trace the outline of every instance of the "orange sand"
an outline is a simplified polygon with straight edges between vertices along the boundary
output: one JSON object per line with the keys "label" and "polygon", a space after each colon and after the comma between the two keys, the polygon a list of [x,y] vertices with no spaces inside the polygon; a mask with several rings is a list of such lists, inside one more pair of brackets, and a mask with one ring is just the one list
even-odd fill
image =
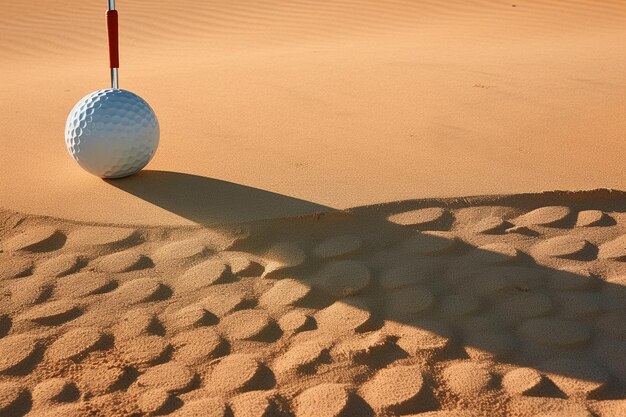
{"label": "orange sand", "polygon": [[[67,154],[63,140],[64,122],[70,109],[84,94],[109,85],[103,13],[106,1],[62,1],[3,1],[0,107],[0,206],[20,211],[90,221],[148,224],[188,224],[195,221],[222,222],[294,215],[319,210],[319,205],[336,209],[413,198],[607,187],[625,188],[623,156],[626,152],[624,113],[626,106],[626,3],[620,0],[594,1],[397,0],[391,1],[158,1],[138,2],[119,0],[121,24],[121,86],[142,95],[156,109],[162,126],[162,144],[148,171],[150,186],[140,177],[124,182],[105,183],[82,172]],[[191,218],[179,206],[181,190],[210,196],[187,209],[203,212],[201,219]],[[280,194],[242,211],[240,201],[257,196],[251,187]]]}
{"label": "orange sand", "polygon": [[[160,151],[144,173],[124,180],[104,181],[82,172],[67,154],[63,140],[65,117],[76,101],[90,91],[109,86],[103,14],[105,1],[3,1],[0,113],[0,417],[152,416],[259,417],[620,417],[626,415],[626,194],[605,188],[624,189],[626,81],[626,4],[622,1],[371,0],[319,1],[117,1],[121,18],[122,86],[148,99],[160,117],[162,136]],[[553,189],[577,189],[604,188],[587,192],[522,193]],[[442,199],[480,194],[494,197]]]}
{"label": "orange sand", "polygon": [[477,200],[426,200],[359,209],[338,213],[219,227],[122,227],[80,223],[2,212],[0,220],[0,416],[109,416],[306,417],[479,417],[618,417],[626,414],[626,309],[626,201],[623,193],[602,191],[592,193],[531,195]]}

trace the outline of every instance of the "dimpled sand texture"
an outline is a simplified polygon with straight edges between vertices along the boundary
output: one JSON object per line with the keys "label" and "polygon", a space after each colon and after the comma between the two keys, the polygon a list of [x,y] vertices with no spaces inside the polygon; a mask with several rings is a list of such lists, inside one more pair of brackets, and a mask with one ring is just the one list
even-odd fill
{"label": "dimpled sand texture", "polygon": [[[620,243],[626,235],[626,202],[605,194],[564,194],[554,193],[474,202],[467,200],[416,201],[352,209],[348,212],[246,224],[245,238],[240,238],[242,226],[148,227],[84,224],[26,215],[19,224],[3,221],[11,214],[0,211],[0,264],[7,272],[0,275],[0,416],[84,416],[365,417],[435,416],[502,417],[572,416],[614,417],[626,415],[626,263]],[[580,213],[590,212],[606,221],[579,223]],[[515,223],[523,223],[531,233],[506,232]],[[445,222],[431,221],[445,212]],[[411,221],[398,222],[404,212]]]}
{"label": "dimpled sand texture", "polygon": [[67,148],[72,157],[88,172],[104,178],[117,178],[130,175],[140,170],[152,159],[159,142],[159,126],[155,113],[145,101],[135,94],[125,90],[105,89],[91,93],[79,101],[71,111],[66,122],[65,139]]}

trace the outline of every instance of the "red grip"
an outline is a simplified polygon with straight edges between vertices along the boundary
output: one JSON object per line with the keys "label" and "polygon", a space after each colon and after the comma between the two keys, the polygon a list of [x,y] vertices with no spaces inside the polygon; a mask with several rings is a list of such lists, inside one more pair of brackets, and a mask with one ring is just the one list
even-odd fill
{"label": "red grip", "polygon": [[106,13],[107,26],[108,32],[109,54],[110,64],[111,69],[115,68],[119,68],[119,51],[118,28],[118,14],[116,10],[108,10]]}

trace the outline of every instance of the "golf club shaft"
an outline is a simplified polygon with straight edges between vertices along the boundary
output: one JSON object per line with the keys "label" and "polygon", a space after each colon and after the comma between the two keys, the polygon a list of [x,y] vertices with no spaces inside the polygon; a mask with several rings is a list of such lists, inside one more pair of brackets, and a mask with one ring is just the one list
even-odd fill
{"label": "golf club shaft", "polygon": [[117,11],[115,9],[115,0],[108,0],[108,9],[106,15],[108,35],[109,55],[111,74],[111,84],[112,88],[119,89],[119,76],[118,72],[119,68],[119,56],[118,15]]}

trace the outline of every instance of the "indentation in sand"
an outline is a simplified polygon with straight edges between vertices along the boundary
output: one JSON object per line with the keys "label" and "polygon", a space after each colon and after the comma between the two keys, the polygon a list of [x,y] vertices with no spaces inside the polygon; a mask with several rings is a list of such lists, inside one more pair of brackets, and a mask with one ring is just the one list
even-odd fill
{"label": "indentation in sand", "polygon": [[[436,232],[389,222],[387,217],[433,207],[433,201],[397,203],[330,215],[249,223],[243,238],[234,240],[237,230],[206,231],[204,227],[160,227],[105,234],[102,245],[66,244],[41,251],[17,250],[3,255],[14,266],[0,281],[0,415],[82,415],[95,408],[108,415],[130,416],[143,414],[245,416],[251,412],[279,416],[461,416],[590,415],[603,417],[621,414],[626,386],[625,341],[626,265],[619,254],[619,243],[626,232],[626,207],[620,199],[587,199],[583,193],[571,199],[557,193],[531,197],[506,197],[480,205],[470,201],[440,202],[450,223],[436,223]],[[70,237],[82,230],[84,242],[109,227],[27,217],[23,222],[0,231],[0,246],[18,236],[36,236],[28,229],[44,227]],[[495,214],[506,223],[529,218],[537,236],[484,229],[476,223]],[[585,210],[598,210],[616,222],[584,227],[573,222]],[[607,247],[617,250],[617,256],[600,256]],[[136,267],[137,261],[149,256],[153,263]]]}

